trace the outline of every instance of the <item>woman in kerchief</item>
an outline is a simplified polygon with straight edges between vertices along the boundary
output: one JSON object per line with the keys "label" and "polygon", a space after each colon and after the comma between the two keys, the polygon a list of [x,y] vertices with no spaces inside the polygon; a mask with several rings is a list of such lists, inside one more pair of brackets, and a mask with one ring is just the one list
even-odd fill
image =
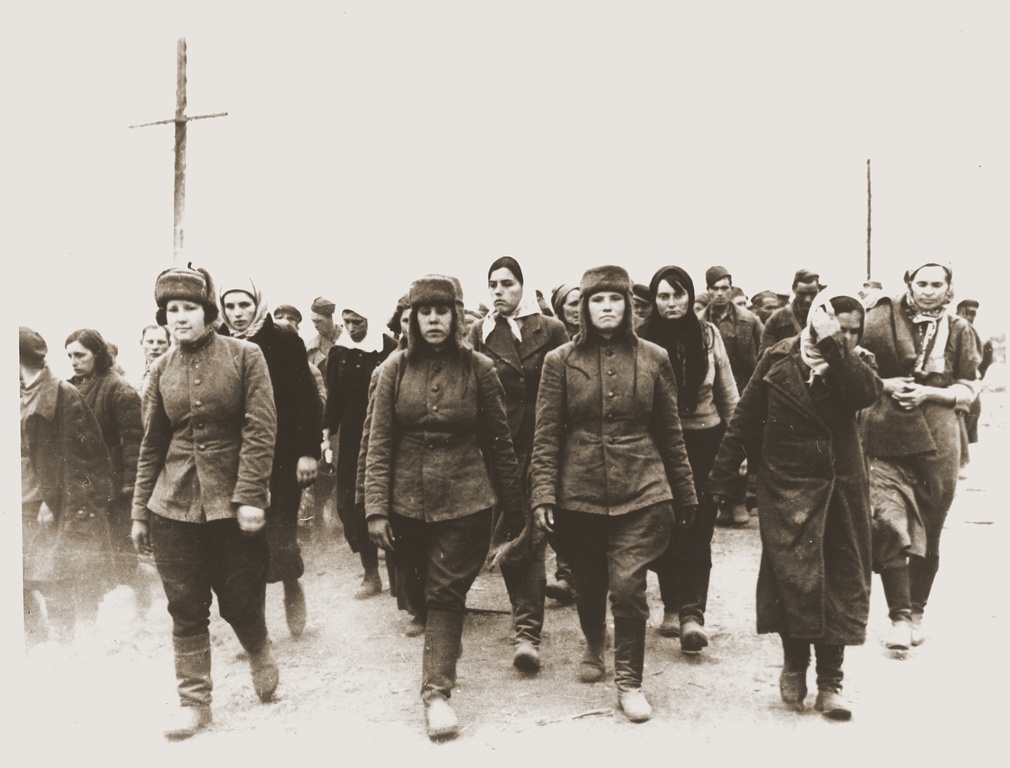
{"label": "woman in kerchief", "polygon": [[568,284],[561,284],[552,291],[551,301],[556,317],[564,323],[570,339],[574,338],[579,329],[579,319],[580,291],[578,285]]}
{"label": "woman in kerchief", "polygon": [[322,407],[308,362],[304,343],[296,332],[274,322],[262,293],[250,279],[221,285],[219,298],[224,323],[220,331],[224,335],[252,342],[260,348],[266,360],[270,375],[277,414],[277,435],[270,481],[270,505],[266,517],[266,534],[269,551],[269,565],[266,582],[283,584],[286,622],[292,635],[301,636],[307,619],[305,596],[299,580],[305,571],[298,539],[298,515],[302,489],[311,485],[316,479],[320,446],[320,424]]}
{"label": "woman in kerchief", "polygon": [[857,423],[858,412],[874,403],[882,388],[868,353],[856,346],[863,332],[865,311],[857,297],[820,293],[808,315],[807,324],[798,336],[780,341],[764,353],[740,399],[710,475],[710,490],[718,503],[725,504],[732,495],[740,465],[745,458],[755,473],[762,549],[757,588],[757,632],[780,634],[784,659],[780,680],[780,697],[788,707],[800,712],[804,707],[812,645],[816,658],[817,710],[829,719],[848,720],[852,709],[842,695],[844,647],[865,642],[870,590],[870,510],[866,469]]}
{"label": "woman in kerchief", "polygon": [[939,565],[941,532],[955,492],[962,455],[963,420],[975,396],[980,355],[969,322],[947,310],[953,295],[951,267],[928,262],[904,273],[905,293],[893,298],[882,297],[868,310],[863,345],[875,354],[885,394],[869,413],[866,425],[866,449],[870,463],[870,484],[874,515],[874,567],[881,575],[891,622],[884,644],[899,653],[923,642],[922,617]]}
{"label": "woman in kerchief", "polygon": [[279,678],[264,616],[265,581],[268,558],[265,524],[277,431],[277,414],[268,365],[261,349],[250,341],[218,335],[213,325],[219,312],[211,276],[203,269],[173,268],[160,273],[156,281],[157,321],[168,327],[175,344],[154,363],[143,403],[144,426],[133,501],[131,537],[138,552],[151,547],[167,598],[172,627],[179,705],[163,731],[172,740],[191,737],[210,723],[212,690],[209,624],[212,595],[216,597],[221,617],[229,623],[249,657],[254,690],[262,702],[272,700]]}
{"label": "woman in kerchief", "polygon": [[355,599],[365,599],[381,593],[383,587],[378,564],[378,549],[369,539],[362,506],[355,504],[357,467],[368,402],[369,383],[373,372],[396,348],[395,340],[382,332],[384,312],[359,303],[345,304],[340,315],[345,329],[329,352],[325,369],[326,397],[322,423],[324,444],[339,434],[336,464],[337,512],[341,521],[345,538],[352,552],[359,555],[363,570],[362,582],[355,594]]}

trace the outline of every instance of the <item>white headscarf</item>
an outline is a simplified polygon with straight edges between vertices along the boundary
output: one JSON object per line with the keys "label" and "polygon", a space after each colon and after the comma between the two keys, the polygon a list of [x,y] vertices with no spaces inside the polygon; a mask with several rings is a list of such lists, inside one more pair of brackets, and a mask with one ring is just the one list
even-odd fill
{"label": "white headscarf", "polygon": [[385,315],[379,309],[366,299],[355,299],[352,303],[343,305],[341,312],[353,312],[366,319],[368,323],[365,337],[359,342],[352,341],[346,326],[334,346],[368,352],[381,352],[384,345],[384,335],[382,330],[385,326]]}
{"label": "white headscarf", "polygon": [[[268,313],[268,305],[251,279],[225,284],[230,287],[219,289],[219,302],[221,309],[221,318],[229,330],[230,335],[235,338],[246,339],[251,339],[261,330]],[[240,331],[235,329],[230,323],[224,308],[224,297],[230,292],[243,292],[253,300],[255,307],[255,313],[251,324],[245,329]]]}
{"label": "white headscarf", "polygon": [[[525,292],[517,307],[510,315],[503,316],[517,343],[522,341],[521,331],[516,319],[542,313],[536,294],[532,291],[532,298],[527,298]],[[492,310],[483,318],[481,328],[482,340],[486,342],[490,334],[494,329],[497,318],[501,316],[496,310]]]}
{"label": "white headscarf", "polygon": [[[807,383],[812,385],[816,377],[823,377],[830,366],[817,346],[818,339],[813,328],[813,320],[815,312],[823,310],[832,298],[847,297],[861,307],[863,306],[856,292],[846,292],[825,289],[818,293],[810,307],[806,324],[800,333],[800,355],[804,362],[811,370]],[[865,328],[865,307],[862,314]]]}

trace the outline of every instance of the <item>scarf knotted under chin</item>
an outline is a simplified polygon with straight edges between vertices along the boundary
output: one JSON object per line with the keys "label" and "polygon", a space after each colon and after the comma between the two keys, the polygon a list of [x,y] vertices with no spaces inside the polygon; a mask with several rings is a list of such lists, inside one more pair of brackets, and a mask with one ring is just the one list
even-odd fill
{"label": "scarf knotted under chin", "polygon": [[[246,287],[226,287],[219,292],[220,301],[222,308],[221,314],[232,338],[251,340],[262,328],[268,313],[268,306],[260,291],[250,278]],[[239,292],[247,294],[254,301],[255,311],[253,319],[249,326],[243,330],[236,330],[230,323],[224,310],[224,297],[230,292]]]}
{"label": "scarf knotted under chin", "polygon": [[534,294],[531,300],[524,295],[516,309],[509,316],[501,316],[496,310],[492,310],[483,318],[481,329],[482,339],[485,343],[496,325],[496,321],[500,316],[507,323],[517,343],[521,343],[522,339],[521,331],[516,319],[533,315],[542,314],[539,304]]}

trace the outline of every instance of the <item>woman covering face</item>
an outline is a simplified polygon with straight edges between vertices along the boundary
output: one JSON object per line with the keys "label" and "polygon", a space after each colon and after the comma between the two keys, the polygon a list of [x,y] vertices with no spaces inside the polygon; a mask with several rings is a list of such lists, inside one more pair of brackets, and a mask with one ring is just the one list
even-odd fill
{"label": "woman covering face", "polygon": [[779,680],[781,697],[787,708],[804,710],[812,645],[816,658],[816,709],[829,719],[844,720],[851,718],[851,706],[842,695],[844,646],[864,643],[869,606],[870,505],[865,491],[868,481],[857,421],[858,412],[876,402],[881,386],[867,354],[854,345],[862,331],[863,308],[856,297],[821,294],[811,307],[805,329],[789,343],[775,344],[763,355],[740,400],[717,455],[709,486],[720,504],[731,494],[739,468],[745,457],[756,475],[762,550],[757,589],[757,632],[780,634],[783,650],[783,665]]}
{"label": "woman covering face", "polygon": [[609,592],[614,622],[614,666],[619,705],[632,722],[649,720],[652,710],[641,689],[646,625],[649,612],[645,593],[647,568],[667,547],[675,520],[687,524],[697,509],[697,500],[676,406],[675,382],[668,355],[653,344],[640,343],[634,329],[631,306],[631,282],[624,268],[609,266],[587,270],[581,281],[580,330],[575,340],[546,355],[539,392],[532,462],[532,500],[536,525],[552,535],[556,550],[569,561],[575,581],[579,617],[586,644],[580,664],[580,678],[587,683],[601,680],[605,674],[604,657],[607,597]]}

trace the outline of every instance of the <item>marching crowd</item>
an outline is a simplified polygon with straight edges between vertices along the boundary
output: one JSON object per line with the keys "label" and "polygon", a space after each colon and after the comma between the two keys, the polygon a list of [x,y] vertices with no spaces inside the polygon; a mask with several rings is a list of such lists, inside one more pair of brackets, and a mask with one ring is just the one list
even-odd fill
{"label": "marching crowd", "polygon": [[[204,269],[167,268],[155,280],[156,322],[140,331],[146,370],[137,382],[126,381],[111,346],[96,329],[74,330],[64,343],[75,376],[61,381],[47,367],[48,343],[23,325],[19,333],[25,641],[68,641],[94,618],[110,586],[137,583],[140,558],[152,557],[167,598],[180,706],[162,730],[171,739],[191,737],[211,722],[211,597],[248,655],[254,689],[262,702],[271,700],[281,678],[264,617],[268,584],[281,582],[288,631],[301,635],[307,618],[299,528],[333,500],[347,542],[362,564],[361,600],[383,592],[379,550],[408,635],[424,636],[420,690],[428,736],[437,742],[459,734],[451,704],[467,594],[482,568],[500,570],[512,609],[515,667],[529,676],[538,673],[545,601],[574,602],[585,643],[577,670],[582,683],[605,680],[609,644],[619,708],[635,723],[652,717],[643,687],[648,571],[657,575],[664,614],[658,631],[690,654],[704,653],[714,526],[746,524],[757,513],[762,549],[757,588],[757,631],[782,637],[781,697],[787,708],[805,709],[811,658],[815,660],[816,709],[832,720],[852,717],[842,690],[844,647],[865,642],[872,572],[879,574],[889,613],[886,647],[904,652],[924,641],[923,614],[939,567],[941,530],[978,427],[980,381],[993,357],[972,326],[978,302],[963,300],[953,312],[954,280],[949,264],[912,264],[894,297],[869,280],[854,296],[828,288],[807,268],[796,271],[790,297],[765,290],[748,298],[721,265],[706,269],[703,288],[679,265],[663,266],[643,285],[616,264],[587,269],[578,283],[562,284],[547,295],[527,288],[519,262],[503,256],[487,268],[488,304],[467,310],[458,278],[420,275],[400,299],[377,307],[367,295],[341,305],[319,296],[308,313],[317,333],[306,345],[298,333],[303,314],[290,304],[273,307],[250,279],[218,286]],[[547,547],[554,549],[558,570],[547,580]]]}

